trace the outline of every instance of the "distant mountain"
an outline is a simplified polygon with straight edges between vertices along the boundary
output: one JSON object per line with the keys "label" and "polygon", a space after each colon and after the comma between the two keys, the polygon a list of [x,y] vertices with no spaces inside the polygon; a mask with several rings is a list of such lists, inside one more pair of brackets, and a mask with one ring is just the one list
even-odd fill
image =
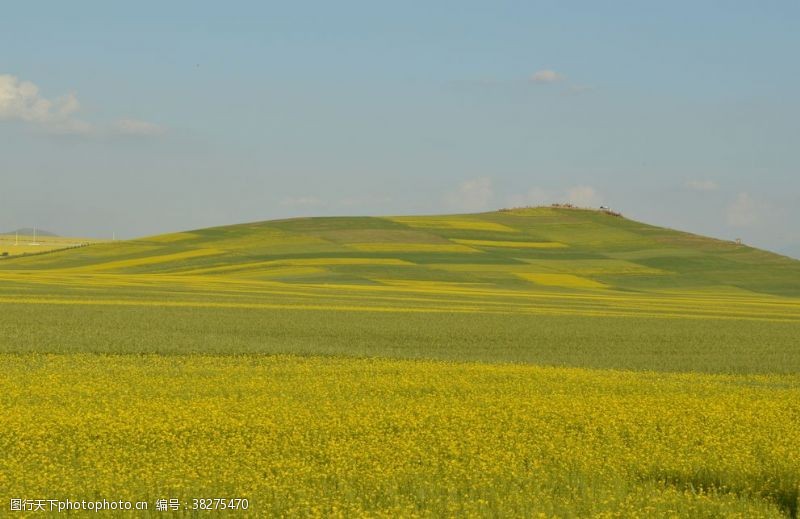
{"label": "distant mountain", "polygon": [[[22,236],[31,236],[35,233],[33,228],[19,228],[21,229],[13,230],[8,232],[0,233],[0,235],[13,235],[18,234]],[[49,237],[57,237],[60,235],[41,229],[36,228],[36,236]]]}

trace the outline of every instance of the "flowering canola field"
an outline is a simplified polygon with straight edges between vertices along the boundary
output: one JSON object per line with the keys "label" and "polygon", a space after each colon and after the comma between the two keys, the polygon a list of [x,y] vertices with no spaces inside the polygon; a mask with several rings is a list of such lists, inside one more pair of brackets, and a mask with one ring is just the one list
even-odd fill
{"label": "flowering canola field", "polygon": [[800,377],[660,374],[526,366],[282,356],[269,357],[29,355],[3,358],[0,404],[4,408],[0,489],[4,495],[69,497],[79,493],[133,499],[246,496],[259,515],[388,516],[704,516],[777,517],[796,512],[800,477]]}
{"label": "flowering canola field", "polygon": [[247,498],[250,508],[225,515],[256,517],[798,517],[800,484],[800,269],[797,262],[748,247],[670,231],[595,212],[542,208],[477,215],[382,218],[310,218],[199,230],[0,261],[0,506],[8,514],[10,498],[147,500],[151,508],[130,515],[152,517],[210,515],[187,507],[167,512],[154,510],[158,499]]}

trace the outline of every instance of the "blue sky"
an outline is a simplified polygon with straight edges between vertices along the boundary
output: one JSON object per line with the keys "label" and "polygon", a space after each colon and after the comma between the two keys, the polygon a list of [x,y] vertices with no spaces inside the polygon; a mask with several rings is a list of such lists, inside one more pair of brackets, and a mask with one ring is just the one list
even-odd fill
{"label": "blue sky", "polygon": [[291,2],[148,2],[83,2],[19,2],[3,8],[0,30],[0,230],[34,225],[68,235],[131,237],[190,228],[299,215],[436,213],[489,210],[506,206],[569,201],[588,206],[609,205],[639,220],[729,239],[739,237],[754,245],[800,256],[800,100],[800,66],[800,5],[796,2],[404,2]]}

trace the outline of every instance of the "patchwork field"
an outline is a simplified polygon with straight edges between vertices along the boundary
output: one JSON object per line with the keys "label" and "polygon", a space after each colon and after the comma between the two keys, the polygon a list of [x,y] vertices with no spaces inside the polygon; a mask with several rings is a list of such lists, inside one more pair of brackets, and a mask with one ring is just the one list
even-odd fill
{"label": "patchwork field", "polygon": [[153,517],[156,498],[179,498],[188,508],[171,513],[192,515],[191,498],[246,497],[250,510],[227,513],[245,516],[398,516],[797,517],[800,479],[800,262],[753,248],[650,226],[596,211],[534,208],[472,215],[382,218],[305,218],[205,229],[0,260],[0,452],[0,498],[93,498],[149,500]]}

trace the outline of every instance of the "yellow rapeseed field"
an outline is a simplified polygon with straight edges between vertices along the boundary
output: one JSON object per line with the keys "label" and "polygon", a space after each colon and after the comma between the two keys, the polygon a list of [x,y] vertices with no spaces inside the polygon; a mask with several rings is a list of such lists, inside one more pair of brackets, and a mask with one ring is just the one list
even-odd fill
{"label": "yellow rapeseed field", "polygon": [[479,231],[485,231],[514,233],[519,232],[517,229],[495,222],[490,222],[476,218],[451,216],[439,217],[430,216],[428,217],[398,217],[388,218],[392,221],[406,225],[413,228],[452,229]]}
{"label": "yellow rapeseed field", "polygon": [[795,375],[736,376],[645,373],[508,365],[278,356],[112,356],[32,354],[0,357],[0,417],[0,495],[23,498],[96,498],[142,500],[238,497],[249,499],[249,515],[356,516],[555,516],[618,517],[686,516],[775,517],[796,511],[800,478],[800,379]]}
{"label": "yellow rapeseed field", "polygon": [[220,255],[223,251],[216,249],[195,249],[178,253],[148,256],[139,258],[107,262],[100,266],[83,266],[65,270],[96,272],[108,270],[114,270],[151,265],[162,263],[166,263],[201,257]]}
{"label": "yellow rapeseed field", "polygon": [[604,288],[606,285],[588,278],[583,277],[572,274],[552,273],[517,273],[518,276],[524,279],[538,284],[547,286],[566,287],[595,288]]}

